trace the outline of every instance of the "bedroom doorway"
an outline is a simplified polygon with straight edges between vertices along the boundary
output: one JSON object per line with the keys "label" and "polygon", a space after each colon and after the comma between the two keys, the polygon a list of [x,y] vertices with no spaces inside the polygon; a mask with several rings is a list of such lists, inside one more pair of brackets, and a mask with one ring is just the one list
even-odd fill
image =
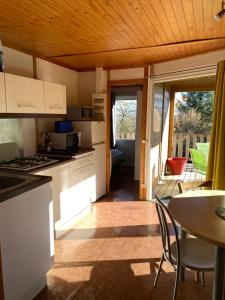
{"label": "bedroom doorway", "polygon": [[142,85],[137,85],[133,86],[129,86],[111,87],[111,117],[110,140],[111,162],[110,193],[110,194],[114,199],[125,200],[137,200],[139,197],[140,164],[141,127],[142,96]]}

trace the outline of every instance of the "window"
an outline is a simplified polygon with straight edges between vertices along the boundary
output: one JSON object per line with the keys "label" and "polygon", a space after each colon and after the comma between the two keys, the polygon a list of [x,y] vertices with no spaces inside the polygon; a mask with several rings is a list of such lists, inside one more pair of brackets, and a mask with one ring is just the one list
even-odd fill
{"label": "window", "polygon": [[137,104],[137,100],[116,100],[115,105],[115,124],[116,140],[119,139],[124,139],[135,140],[136,128],[136,124]]}

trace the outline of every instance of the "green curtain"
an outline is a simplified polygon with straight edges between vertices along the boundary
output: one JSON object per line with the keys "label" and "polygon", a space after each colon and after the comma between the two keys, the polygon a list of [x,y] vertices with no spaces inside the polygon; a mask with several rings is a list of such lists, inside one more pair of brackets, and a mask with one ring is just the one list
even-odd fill
{"label": "green curtain", "polygon": [[206,179],[213,179],[213,189],[220,189],[225,190],[225,61],[223,61],[218,63],[216,82],[216,86],[214,103],[214,107],[212,128],[210,144],[208,162]]}

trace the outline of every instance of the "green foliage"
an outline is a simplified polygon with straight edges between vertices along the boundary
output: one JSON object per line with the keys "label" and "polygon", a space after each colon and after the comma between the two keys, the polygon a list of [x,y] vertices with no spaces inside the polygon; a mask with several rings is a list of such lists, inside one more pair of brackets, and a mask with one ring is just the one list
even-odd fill
{"label": "green foliage", "polygon": [[208,133],[211,131],[212,123],[212,119],[214,99],[214,92],[186,92],[182,94],[182,100],[176,101],[175,129],[176,132],[193,133]]}

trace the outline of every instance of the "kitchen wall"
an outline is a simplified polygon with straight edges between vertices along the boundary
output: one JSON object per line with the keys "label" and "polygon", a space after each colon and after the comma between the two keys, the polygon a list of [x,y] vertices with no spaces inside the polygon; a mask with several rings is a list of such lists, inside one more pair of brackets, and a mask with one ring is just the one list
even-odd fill
{"label": "kitchen wall", "polygon": [[32,78],[33,76],[33,58],[32,56],[13,49],[3,46],[3,50],[5,67],[5,72],[17,75],[19,75]]}
{"label": "kitchen wall", "polygon": [[[21,155],[22,155],[23,151],[23,144],[22,129],[21,131],[22,125],[22,120],[20,119],[0,119],[0,144],[5,143],[11,142],[15,142],[17,145]],[[0,159],[1,161],[1,157]]]}
{"label": "kitchen wall", "polygon": [[[96,71],[82,72],[77,72],[54,64],[38,58],[36,61],[37,71],[37,78],[48,81],[65,85],[67,89],[67,99],[68,105],[81,105],[92,106],[92,93],[99,92],[107,92],[107,71],[105,71],[101,68],[97,68]],[[40,118],[36,119],[12,119],[0,120],[0,126],[1,130],[0,137],[0,143],[8,140],[17,142],[21,152],[25,155],[29,155],[36,152],[36,135],[37,131],[39,136],[41,131],[52,131],[54,127],[55,118]],[[33,63],[33,56],[7,47],[3,46],[4,59],[5,67],[5,71],[9,73],[32,78],[34,76]],[[124,79],[143,78],[144,76],[144,68],[134,68],[132,69],[122,69],[109,71],[111,81],[112,80]]]}
{"label": "kitchen wall", "polygon": [[79,101],[78,99],[79,105],[90,106],[92,105],[92,93],[95,93],[95,83],[96,85],[95,77],[96,79],[95,71],[92,71],[88,72],[80,72],[79,75],[79,80],[78,89]]}
{"label": "kitchen wall", "polygon": [[[36,126],[40,131],[49,130],[54,127],[53,126],[55,120],[54,118],[44,119],[38,119],[35,124],[35,118],[28,119],[24,119],[0,119],[0,143],[7,142],[16,142],[22,155],[31,155],[36,152]],[[67,99],[68,103],[78,105],[78,72],[62,67],[40,59],[37,59],[36,66],[37,64],[37,77],[44,80],[65,85],[67,88]],[[32,78],[34,76],[33,63],[33,58],[32,56],[10,48],[3,46],[3,50],[5,67],[5,71],[9,73]]]}

